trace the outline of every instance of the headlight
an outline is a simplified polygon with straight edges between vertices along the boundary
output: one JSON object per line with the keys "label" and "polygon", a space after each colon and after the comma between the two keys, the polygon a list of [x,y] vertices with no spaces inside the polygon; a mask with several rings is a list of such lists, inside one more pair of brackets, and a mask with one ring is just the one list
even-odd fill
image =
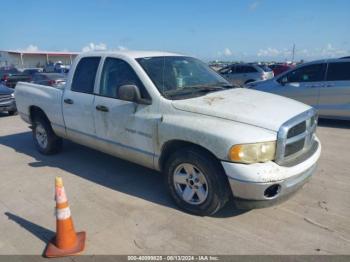
{"label": "headlight", "polygon": [[236,145],[232,146],[229,152],[229,160],[236,162],[250,164],[250,163],[265,162],[270,161],[275,159],[276,145],[276,141],[270,141],[272,142],[267,142],[248,144],[244,144]]}
{"label": "headlight", "polygon": [[11,93],[11,97],[14,98],[15,98],[15,97],[14,93]]}

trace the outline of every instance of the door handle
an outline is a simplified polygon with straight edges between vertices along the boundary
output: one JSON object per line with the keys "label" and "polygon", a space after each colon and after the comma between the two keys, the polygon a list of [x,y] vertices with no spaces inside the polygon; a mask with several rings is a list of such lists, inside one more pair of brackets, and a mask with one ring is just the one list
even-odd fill
{"label": "door handle", "polygon": [[336,85],[334,84],[326,84],[325,87],[334,87]]}
{"label": "door handle", "polygon": [[73,100],[68,98],[69,99],[64,99],[64,103],[69,104],[74,104],[74,101]]}
{"label": "door handle", "polygon": [[96,110],[104,112],[109,112],[109,108],[105,106],[101,105],[97,105],[96,108]]}

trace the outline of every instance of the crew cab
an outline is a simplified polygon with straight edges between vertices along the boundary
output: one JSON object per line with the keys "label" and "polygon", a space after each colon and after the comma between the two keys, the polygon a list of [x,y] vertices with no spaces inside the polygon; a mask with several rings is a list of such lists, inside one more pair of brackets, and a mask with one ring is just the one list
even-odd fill
{"label": "crew cab", "polygon": [[238,208],[249,208],[263,207],[287,199],[305,183],[315,171],[321,150],[321,145],[315,134],[317,123],[316,111],[309,106],[284,97],[253,90],[236,88],[198,59],[173,53],[144,51],[124,51],[120,52],[96,52],[80,54],[74,61],[65,86],[53,87],[29,83],[18,83],[15,93],[18,110],[21,118],[32,126],[34,142],[40,153],[49,154],[58,152],[62,146],[62,137],[115,156],[162,172],[168,189],[175,202],[186,211],[198,215],[211,215],[221,209],[233,195]]}

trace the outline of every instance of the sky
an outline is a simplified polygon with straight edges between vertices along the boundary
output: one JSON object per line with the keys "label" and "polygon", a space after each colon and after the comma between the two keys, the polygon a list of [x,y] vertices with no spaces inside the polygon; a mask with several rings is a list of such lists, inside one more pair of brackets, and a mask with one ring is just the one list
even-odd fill
{"label": "sky", "polygon": [[123,50],[160,50],[177,52],[198,57],[204,60],[241,60],[248,61],[267,60],[282,61],[291,60],[293,44],[295,44],[295,60],[309,60],[350,55],[350,0],[219,0],[177,0],[173,1],[147,0],[68,0],[51,1],[45,0],[1,0],[2,11],[0,17],[0,50],[57,51]]}

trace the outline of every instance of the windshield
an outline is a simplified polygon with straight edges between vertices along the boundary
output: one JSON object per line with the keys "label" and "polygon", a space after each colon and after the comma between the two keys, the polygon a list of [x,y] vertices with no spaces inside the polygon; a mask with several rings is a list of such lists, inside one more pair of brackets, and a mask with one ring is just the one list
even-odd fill
{"label": "windshield", "polygon": [[151,79],[157,88],[163,96],[169,99],[183,99],[203,95],[207,93],[223,90],[232,87],[232,85],[205,64],[199,60],[191,57],[175,56],[166,56],[164,57],[149,57],[136,59]]}

